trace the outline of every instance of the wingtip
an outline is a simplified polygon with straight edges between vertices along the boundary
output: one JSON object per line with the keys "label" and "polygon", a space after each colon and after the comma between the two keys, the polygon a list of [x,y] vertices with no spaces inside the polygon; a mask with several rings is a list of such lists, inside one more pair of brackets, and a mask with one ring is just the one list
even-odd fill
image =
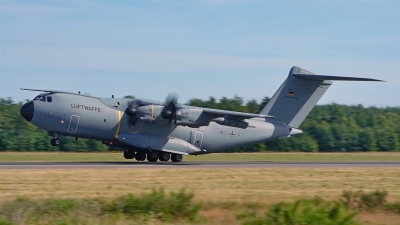
{"label": "wingtip", "polygon": [[377,79],[367,78],[368,80],[365,81],[381,82],[385,82],[387,81]]}

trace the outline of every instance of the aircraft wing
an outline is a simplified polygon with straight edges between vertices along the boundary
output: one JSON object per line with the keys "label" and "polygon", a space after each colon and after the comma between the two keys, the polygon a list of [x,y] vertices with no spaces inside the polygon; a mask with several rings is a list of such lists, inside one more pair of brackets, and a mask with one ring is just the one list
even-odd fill
{"label": "aircraft wing", "polygon": [[203,108],[203,112],[209,114],[213,115],[214,118],[221,117],[227,117],[236,119],[241,120],[253,118],[274,118],[274,116],[273,116],[258,114],[247,113],[230,111],[225,110],[221,110],[213,109]]}
{"label": "aircraft wing", "polygon": [[178,106],[177,112],[175,117],[176,121],[175,124],[178,125],[194,127],[209,126],[210,122],[214,122],[224,126],[238,127],[239,128],[245,129],[249,127],[249,123],[243,120],[254,118],[274,118],[274,116],[267,115],[261,114],[256,114],[215,109],[204,108],[198,107],[184,106],[180,105],[182,106]]}

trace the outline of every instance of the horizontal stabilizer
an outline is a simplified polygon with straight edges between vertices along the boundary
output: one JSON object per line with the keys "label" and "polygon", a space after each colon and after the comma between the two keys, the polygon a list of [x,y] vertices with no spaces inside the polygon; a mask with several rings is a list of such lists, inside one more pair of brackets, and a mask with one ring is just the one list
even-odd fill
{"label": "horizontal stabilizer", "polygon": [[295,73],[297,74],[292,74],[294,77],[302,79],[312,80],[321,81],[327,80],[346,81],[383,81],[381,80],[373,79],[369,78],[365,78],[349,77],[334,76],[324,75],[317,75],[303,74]]}

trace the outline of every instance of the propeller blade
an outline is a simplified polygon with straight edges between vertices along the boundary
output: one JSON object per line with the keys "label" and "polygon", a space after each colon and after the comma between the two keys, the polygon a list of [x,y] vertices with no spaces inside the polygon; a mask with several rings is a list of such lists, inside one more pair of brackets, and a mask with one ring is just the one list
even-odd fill
{"label": "propeller blade", "polygon": [[171,104],[177,105],[178,104],[179,96],[177,93],[173,92],[172,92],[166,97],[166,101],[165,102],[167,106]]}
{"label": "propeller blade", "polygon": [[173,92],[171,92],[166,98],[165,103],[165,107],[162,113],[162,117],[165,119],[169,119],[171,124],[174,120],[175,122],[176,112],[176,105],[178,104],[179,96],[177,93]]}

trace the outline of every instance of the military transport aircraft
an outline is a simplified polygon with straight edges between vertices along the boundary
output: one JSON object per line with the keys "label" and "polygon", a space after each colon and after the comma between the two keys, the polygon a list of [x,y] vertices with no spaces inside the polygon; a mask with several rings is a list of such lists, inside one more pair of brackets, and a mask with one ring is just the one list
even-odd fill
{"label": "military transport aircraft", "polygon": [[47,131],[49,136],[55,137],[50,141],[53,146],[61,145],[60,137],[71,136],[77,138],[86,138],[98,140],[104,144],[125,150],[124,155],[126,159],[147,160],[151,162],[163,161],[182,162],[182,155],[196,155],[212,153],[257,143],[287,138],[294,135],[303,133],[298,128],[334,80],[349,81],[381,81],[377,79],[316,75],[304,69],[295,66],[291,70],[288,77],[264,108],[259,114],[237,112],[195,107],[178,104],[176,93],[170,93],[164,102],[144,99],[100,98],[68,92],[49,90],[23,89],[21,90],[39,91],[44,92],[22,106],[20,113],[26,120],[38,127]]}

